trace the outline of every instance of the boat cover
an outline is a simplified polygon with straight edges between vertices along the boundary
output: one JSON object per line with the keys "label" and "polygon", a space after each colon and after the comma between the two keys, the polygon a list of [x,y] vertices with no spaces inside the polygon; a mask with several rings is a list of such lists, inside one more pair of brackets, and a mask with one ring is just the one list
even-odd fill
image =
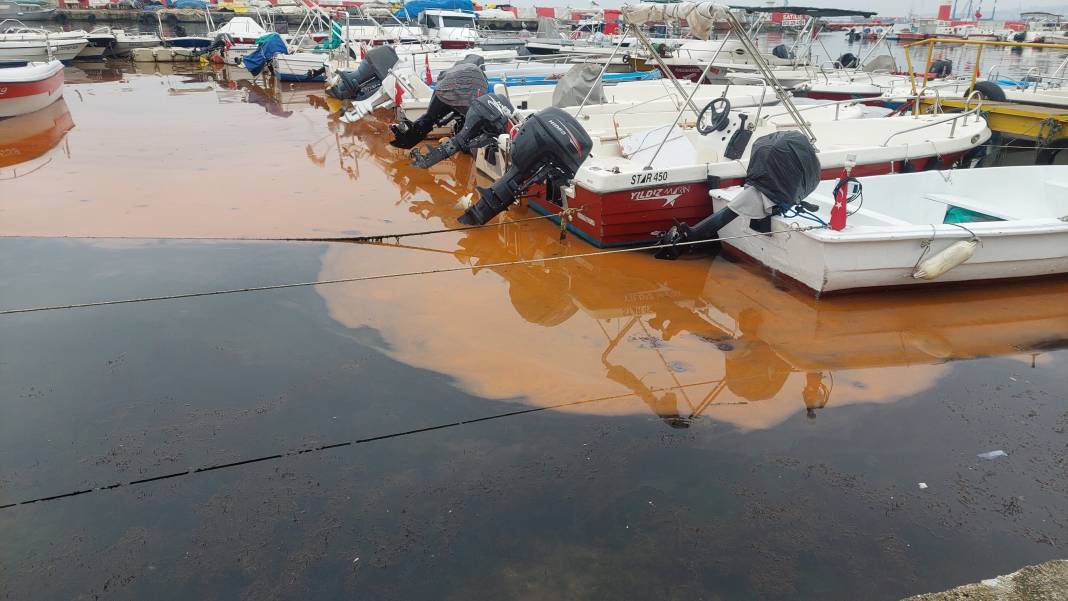
{"label": "boat cover", "polygon": [[820,182],[821,169],[819,160],[814,147],[806,136],[797,131],[779,131],[759,138],[753,144],[747,170],[745,183],[754,187],[783,208],[793,207],[812,192]]}
{"label": "boat cover", "polygon": [[[415,20],[424,10],[439,10],[462,11],[474,13],[474,8],[471,0],[411,0],[403,4],[402,8],[394,13],[397,18]],[[474,15],[477,20],[477,14]]]}
{"label": "boat cover", "polygon": [[729,6],[708,2],[679,2],[670,4],[648,3],[642,3],[631,6],[624,6],[621,12],[626,21],[634,25],[639,26],[649,22],[659,22],[685,20],[690,27],[692,36],[699,39],[709,39],[714,29],[716,22],[727,20],[730,16],[730,10]]}
{"label": "boat cover", "polygon": [[606,102],[600,77],[601,65],[589,63],[575,64],[559,79],[553,92],[551,107],[568,107],[581,105],[588,95],[590,104],[601,104]]}
{"label": "boat cover", "polygon": [[243,66],[254,76],[258,76],[273,57],[278,54],[288,54],[288,50],[286,45],[278,33],[270,33],[257,39],[257,48],[242,59]]}

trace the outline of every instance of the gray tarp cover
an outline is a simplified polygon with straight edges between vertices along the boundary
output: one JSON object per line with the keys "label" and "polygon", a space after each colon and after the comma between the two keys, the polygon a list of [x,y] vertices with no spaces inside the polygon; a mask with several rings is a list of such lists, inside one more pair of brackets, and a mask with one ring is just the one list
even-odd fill
{"label": "gray tarp cover", "polygon": [[817,186],[820,180],[821,168],[815,149],[807,137],[796,131],[780,131],[759,138],[753,144],[746,176],[746,184],[753,186],[773,201],[781,205],[792,206],[810,194]]}
{"label": "gray tarp cover", "polygon": [[561,77],[553,92],[552,106],[560,108],[581,105],[588,93],[591,95],[588,104],[599,104],[605,102],[600,74],[601,65],[589,64],[577,64]]}

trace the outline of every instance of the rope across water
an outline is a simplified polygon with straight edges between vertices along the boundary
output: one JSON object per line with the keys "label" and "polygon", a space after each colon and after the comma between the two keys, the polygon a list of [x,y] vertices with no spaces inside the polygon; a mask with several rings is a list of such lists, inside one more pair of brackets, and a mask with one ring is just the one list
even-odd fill
{"label": "rope across water", "polygon": [[[0,316],[126,304],[205,297],[316,286],[379,280],[465,271],[473,269],[469,266],[454,267],[379,274],[303,282],[286,283],[230,289],[173,294],[60,305],[54,305],[0,310]],[[479,265],[480,269],[544,263],[652,250],[661,246],[653,244],[644,246],[613,249],[533,259],[520,259]],[[783,230],[776,230],[765,233],[755,233],[678,243],[674,246],[682,247],[693,246],[717,242],[780,234],[788,234],[824,228],[824,224],[802,227],[793,227]]]}

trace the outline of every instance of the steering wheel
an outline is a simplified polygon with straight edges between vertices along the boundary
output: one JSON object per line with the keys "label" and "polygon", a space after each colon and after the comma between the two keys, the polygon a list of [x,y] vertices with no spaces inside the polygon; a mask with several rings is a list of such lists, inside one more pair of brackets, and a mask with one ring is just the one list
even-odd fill
{"label": "steering wheel", "polygon": [[[726,97],[720,97],[709,102],[700,112],[697,119],[696,126],[697,131],[702,135],[708,135],[714,132],[725,130],[729,123],[729,115],[731,108],[731,103]],[[707,126],[705,123],[705,115],[711,111]]]}

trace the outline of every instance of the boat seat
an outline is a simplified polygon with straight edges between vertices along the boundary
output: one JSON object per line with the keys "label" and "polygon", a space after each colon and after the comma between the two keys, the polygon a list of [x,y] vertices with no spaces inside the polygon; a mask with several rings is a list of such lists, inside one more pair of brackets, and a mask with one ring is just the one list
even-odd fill
{"label": "boat seat", "polygon": [[931,193],[933,194],[925,194],[924,198],[940,203],[946,204],[1006,220],[1013,220],[1019,218],[1004,212],[997,207],[972,198],[950,194]]}

